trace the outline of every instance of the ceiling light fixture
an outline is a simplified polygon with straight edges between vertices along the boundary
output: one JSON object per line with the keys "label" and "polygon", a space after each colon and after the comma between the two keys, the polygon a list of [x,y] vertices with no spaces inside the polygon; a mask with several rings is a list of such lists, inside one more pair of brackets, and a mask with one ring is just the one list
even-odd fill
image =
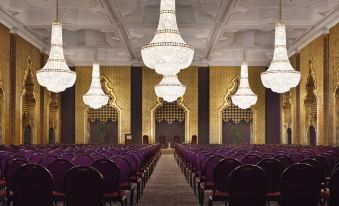
{"label": "ceiling light fixture", "polygon": [[176,75],[182,69],[189,67],[192,62],[194,54],[194,49],[183,40],[177,26],[176,17],[175,0],[161,0],[160,10],[160,14],[158,27],[154,37],[152,41],[141,49],[142,58],[145,65],[150,68],[155,70],[158,74],[166,76],[172,75]]}
{"label": "ceiling light fixture", "polygon": [[154,87],[155,89],[156,94],[158,97],[162,97],[165,101],[169,102],[173,102],[177,100],[179,96],[180,97],[183,96],[186,90],[186,86],[182,85],[179,80],[177,76],[178,75],[172,75],[168,76],[164,76],[160,82],[159,84]]}
{"label": "ceiling light fixture", "polygon": [[279,0],[279,20],[275,26],[275,46],[273,59],[270,66],[267,71],[261,73],[261,78],[263,85],[267,88],[271,88],[275,92],[280,93],[284,93],[290,90],[290,88],[297,86],[300,80],[300,72],[294,70],[290,63],[286,47],[286,30],[285,25],[281,18],[281,0]]}
{"label": "ceiling light fixture", "polygon": [[56,2],[56,20],[52,22],[51,43],[51,47],[49,57],[45,66],[36,72],[38,82],[41,86],[46,87],[49,91],[57,93],[65,90],[65,89],[74,85],[76,78],[76,73],[70,70],[66,63],[64,56],[63,49],[62,26],[61,20],[59,22],[58,7],[58,0]]}
{"label": "ceiling light fixture", "polygon": [[249,108],[257,102],[257,95],[251,90],[248,79],[248,66],[246,62],[246,52],[244,49],[244,61],[242,65],[241,64],[241,68],[240,83],[237,92],[233,95],[231,97],[233,104],[238,106],[239,108],[243,109],[247,109]]}

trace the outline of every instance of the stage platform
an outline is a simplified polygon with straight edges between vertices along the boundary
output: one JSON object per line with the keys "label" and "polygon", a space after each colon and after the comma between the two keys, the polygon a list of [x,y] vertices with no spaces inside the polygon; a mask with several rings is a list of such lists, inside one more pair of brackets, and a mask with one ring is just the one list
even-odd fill
{"label": "stage platform", "polygon": [[165,148],[167,149],[161,149],[161,154],[174,154],[174,149],[170,148]]}

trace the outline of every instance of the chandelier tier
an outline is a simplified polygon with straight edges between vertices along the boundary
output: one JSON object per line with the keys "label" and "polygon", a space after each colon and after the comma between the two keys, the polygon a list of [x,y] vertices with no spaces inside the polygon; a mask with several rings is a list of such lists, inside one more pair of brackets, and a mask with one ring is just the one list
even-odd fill
{"label": "chandelier tier", "polygon": [[109,98],[104,92],[102,89],[100,79],[100,68],[99,64],[95,63],[93,64],[92,75],[92,81],[89,89],[87,93],[83,95],[83,100],[85,104],[94,109],[98,109],[107,104],[109,99]]}
{"label": "chandelier tier", "polygon": [[176,19],[175,0],[161,0],[160,11],[160,15],[158,27],[154,37],[152,41],[141,49],[142,58],[145,65],[150,68],[155,70],[158,74],[166,76],[174,75],[178,73],[182,69],[189,67],[193,59],[194,54],[194,50],[191,46],[184,42],[178,29]]}
{"label": "chandelier tier", "polygon": [[183,96],[186,90],[186,86],[182,85],[177,76],[178,75],[171,75],[169,76],[164,76],[160,82],[159,84],[154,87],[155,89],[156,94],[158,97],[162,97],[166,102],[172,102],[176,101],[179,97]]}
{"label": "chandelier tier", "polygon": [[58,0],[57,0],[56,13],[56,20],[52,22],[51,43],[51,47],[49,57],[45,66],[41,69],[37,71],[37,79],[40,85],[47,88],[49,91],[57,93],[65,90],[65,89],[74,85],[76,78],[76,73],[70,70],[66,63],[64,56],[63,49],[62,24],[59,20],[58,13]]}
{"label": "chandelier tier", "polygon": [[244,58],[245,60],[243,64],[242,63],[241,68],[240,83],[237,92],[233,95],[231,97],[233,104],[238,106],[239,108],[243,109],[247,109],[249,108],[257,102],[257,95],[251,90],[248,79],[248,66],[246,62],[246,58]]}
{"label": "chandelier tier", "polygon": [[274,52],[273,59],[270,66],[267,71],[266,71],[261,74],[261,78],[263,85],[267,88],[271,88],[273,92],[282,93],[289,91],[291,87],[296,87],[300,80],[300,72],[294,70],[290,63],[286,47],[286,30],[284,22],[281,19],[281,0],[280,1],[280,7],[279,20],[275,26],[275,47]]}

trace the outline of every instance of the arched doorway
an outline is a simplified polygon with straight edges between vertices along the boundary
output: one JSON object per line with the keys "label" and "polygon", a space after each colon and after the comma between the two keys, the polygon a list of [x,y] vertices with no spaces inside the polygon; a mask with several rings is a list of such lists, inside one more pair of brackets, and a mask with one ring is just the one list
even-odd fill
{"label": "arched doorway", "polygon": [[22,135],[21,140],[23,144],[30,144],[34,143],[36,133],[35,129],[36,125],[36,101],[34,91],[34,80],[33,75],[31,69],[32,61],[31,63],[31,58],[30,55],[27,59],[27,66],[24,77],[23,89],[21,97],[21,105],[20,105],[22,117],[22,129],[21,127]]}
{"label": "arched doorway", "polygon": [[163,147],[167,147],[167,144],[170,143],[172,148],[174,142],[181,143],[185,142],[185,112],[184,108],[179,105],[178,101],[172,102],[166,102],[161,99],[161,105],[156,109],[155,114],[155,139],[157,143],[161,143]]}
{"label": "arched doorway", "polygon": [[90,130],[89,142],[92,144],[117,144],[119,143],[118,138],[118,114],[117,110],[108,104],[99,109],[94,109],[90,108],[88,111],[88,118]]}
{"label": "arched doorway", "polygon": [[316,130],[314,126],[310,126],[308,129],[308,130],[307,134],[308,133],[309,142],[311,146],[315,146],[316,144]]}
{"label": "arched doorway", "polygon": [[287,144],[290,145],[292,144],[292,132],[291,128],[287,128],[286,133],[287,140]]}
{"label": "arched doorway", "polygon": [[[317,125],[317,100],[316,87],[314,73],[311,68],[312,68],[312,62],[310,59],[310,67],[308,76],[306,84],[306,96],[304,101],[305,115],[305,125],[306,135],[305,142],[312,145],[315,145],[317,141],[316,131]],[[314,137],[312,136],[310,135],[314,135]]]}
{"label": "arched doorway", "polygon": [[4,108],[3,110],[4,102],[3,104],[4,100],[3,102],[4,97],[2,88],[0,86],[0,144],[4,143],[3,142],[3,127],[4,119],[3,121],[4,116],[3,111],[4,113]]}
{"label": "arched doorway", "polygon": [[55,140],[56,136],[55,138],[55,132],[54,128],[49,128],[48,137],[49,137],[48,142],[50,144],[55,144]]}
{"label": "arched doorway", "polygon": [[223,110],[222,115],[222,143],[225,144],[234,144],[247,143],[251,143],[252,125],[253,115],[251,109],[247,109],[243,110],[232,104],[231,105],[231,106]]}

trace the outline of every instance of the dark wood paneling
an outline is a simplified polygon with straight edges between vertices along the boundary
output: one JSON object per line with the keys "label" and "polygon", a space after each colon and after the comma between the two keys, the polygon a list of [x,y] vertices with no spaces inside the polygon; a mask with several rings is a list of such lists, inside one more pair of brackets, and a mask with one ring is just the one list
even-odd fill
{"label": "dark wood paneling", "polygon": [[201,144],[208,144],[209,142],[209,95],[210,97],[209,90],[210,72],[209,67],[199,67],[198,70],[198,143]]}
{"label": "dark wood paneling", "polygon": [[265,124],[266,132],[266,144],[280,144],[280,94],[278,93],[272,92],[272,90],[270,89],[266,89],[265,91],[266,95],[265,112],[266,120]]}
{"label": "dark wood paneling", "polygon": [[[71,144],[75,143],[75,86],[68,88],[63,92],[61,94],[61,142],[59,143],[66,144]],[[75,67],[70,67],[71,70],[75,71]]]}
{"label": "dark wood paneling", "polygon": [[139,144],[142,142],[142,67],[131,67],[131,125],[132,143]]}

